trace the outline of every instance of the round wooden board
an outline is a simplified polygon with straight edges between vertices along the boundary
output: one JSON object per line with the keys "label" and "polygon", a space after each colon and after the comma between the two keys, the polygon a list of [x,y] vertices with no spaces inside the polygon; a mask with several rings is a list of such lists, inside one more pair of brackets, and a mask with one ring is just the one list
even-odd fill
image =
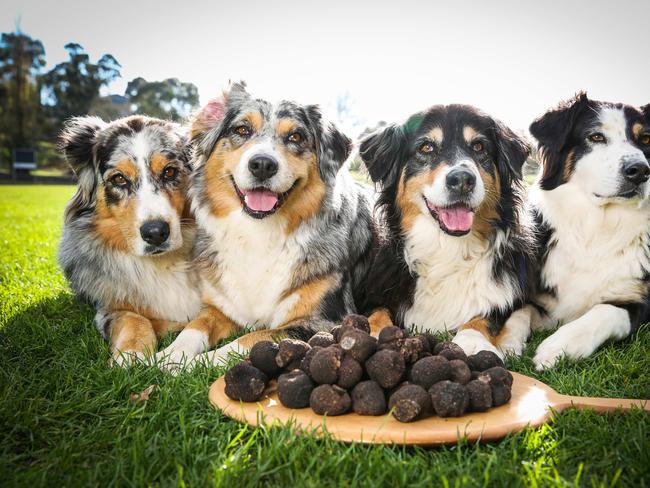
{"label": "round wooden board", "polygon": [[453,418],[442,418],[434,416],[411,423],[400,423],[389,414],[375,417],[350,413],[340,416],[326,417],[315,414],[310,408],[300,409],[290,409],[281,405],[272,385],[261,401],[254,403],[237,402],[227,397],[224,392],[225,382],[223,377],[216,380],[209,390],[209,401],[231,418],[255,426],[263,422],[267,425],[278,423],[285,425],[290,424],[301,431],[319,436],[325,429],[331,437],[344,442],[421,445],[430,445],[456,443],[461,437],[471,440],[495,440],[529,426],[534,427],[543,423],[552,415],[549,406],[554,404],[556,392],[534,379],[514,372],[511,402],[483,413],[475,413]]}

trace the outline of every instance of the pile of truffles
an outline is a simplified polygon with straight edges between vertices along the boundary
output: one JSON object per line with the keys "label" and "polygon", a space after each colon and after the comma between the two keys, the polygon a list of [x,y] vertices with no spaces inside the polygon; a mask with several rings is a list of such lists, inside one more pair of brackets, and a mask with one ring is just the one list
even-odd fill
{"label": "pile of truffles", "polygon": [[397,327],[389,327],[382,330],[377,339],[371,336],[367,317],[349,314],[331,333],[319,332],[307,342],[287,338],[277,343],[269,341],[258,342],[251,350],[249,358],[228,370],[225,376],[225,392],[231,399],[252,402],[261,399],[270,381],[277,377],[277,391],[280,402],[288,408],[311,408],[317,414],[333,416],[352,411],[360,415],[382,415],[389,411],[400,422],[410,422],[435,414],[442,417],[460,416],[468,412],[482,412],[510,401],[513,377],[496,354],[485,350],[468,357],[459,346],[451,342],[438,342],[430,334],[411,334]]}

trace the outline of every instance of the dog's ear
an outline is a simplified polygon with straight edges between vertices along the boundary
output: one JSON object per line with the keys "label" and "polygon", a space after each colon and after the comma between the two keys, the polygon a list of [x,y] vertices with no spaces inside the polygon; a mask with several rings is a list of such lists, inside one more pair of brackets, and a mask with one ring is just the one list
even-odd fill
{"label": "dog's ear", "polygon": [[641,110],[646,120],[646,122],[650,124],[650,104],[648,104],[646,105],[641,107]]}
{"label": "dog's ear", "polygon": [[76,193],[66,207],[65,216],[66,221],[88,209],[93,207],[95,199],[96,181],[95,147],[98,134],[107,124],[99,117],[77,117],[67,121],[58,138],[58,147],[78,179],[78,185]]}
{"label": "dog's ear", "polygon": [[361,142],[359,150],[359,154],[365,165],[373,182],[381,182],[388,187],[395,182],[399,174],[402,157],[405,148],[406,140],[404,130],[401,126],[391,125],[364,138]]}
{"label": "dog's ear", "polygon": [[561,103],[557,108],[550,110],[531,124],[530,131],[539,143],[539,150],[542,166],[542,173],[540,184],[543,190],[551,190],[564,183],[565,168],[566,160],[561,156],[570,138],[573,129],[579,116],[591,105],[585,92],[581,92],[569,101]]}
{"label": "dog's ear", "polygon": [[306,115],[317,139],[317,146],[319,173],[322,180],[327,181],[336,178],[336,175],[343,164],[349,156],[352,148],[352,141],[333,124],[323,127],[322,116],[319,106],[315,105],[309,105],[305,107]]}
{"label": "dog's ear", "polygon": [[522,168],[530,153],[530,146],[526,141],[515,133],[508,127],[495,119],[494,124],[495,137],[497,148],[497,163],[500,173],[506,176],[508,180],[520,180],[522,176]]}
{"label": "dog's ear", "polygon": [[208,132],[218,127],[224,121],[226,110],[226,100],[224,96],[222,96],[212,99],[196,113],[193,116],[190,123],[190,138],[193,140],[199,140]]}

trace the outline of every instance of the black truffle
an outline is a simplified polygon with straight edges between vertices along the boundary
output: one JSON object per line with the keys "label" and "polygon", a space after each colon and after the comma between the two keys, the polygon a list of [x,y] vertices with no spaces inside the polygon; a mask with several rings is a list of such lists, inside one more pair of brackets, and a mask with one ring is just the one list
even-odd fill
{"label": "black truffle", "polygon": [[279,367],[291,370],[294,369],[299,368],[301,361],[310,347],[306,342],[295,339],[283,339],[279,344],[278,354],[276,356],[276,362]]}
{"label": "black truffle", "polygon": [[343,318],[341,326],[350,326],[370,334],[371,331],[368,319],[365,316],[356,314],[349,314]]}
{"label": "black truffle", "polygon": [[404,360],[400,352],[387,349],[378,351],[367,360],[365,366],[370,379],[375,381],[384,388],[389,389],[397,385],[401,380],[404,374],[406,368]]}
{"label": "black truffle", "polygon": [[301,362],[299,369],[303,371],[311,377],[310,368],[311,361],[317,352],[323,349],[323,347],[317,346],[312,346],[307,352]]}
{"label": "black truffle", "polygon": [[451,375],[451,369],[449,361],[445,358],[440,356],[430,356],[421,359],[414,364],[410,370],[409,379],[411,382],[419,385],[428,390],[433,385],[441,381],[450,379]]}
{"label": "black truffle", "polygon": [[484,350],[472,355],[467,358],[467,363],[471,370],[476,371],[484,371],[490,368],[497,366],[503,367],[505,366],[503,362],[499,356],[495,353],[491,351]]}
{"label": "black truffle", "polygon": [[348,353],[356,360],[362,363],[366,361],[377,349],[377,340],[369,334],[358,329],[353,328],[344,331],[341,336],[339,343],[342,349]]}
{"label": "black truffle", "polygon": [[279,399],[282,404],[289,408],[303,408],[309,406],[310,394],[314,388],[314,384],[307,374],[301,370],[294,370],[279,376],[277,390]]}
{"label": "black truffle", "polygon": [[467,362],[467,356],[463,350],[460,346],[452,342],[444,342],[436,345],[434,351],[438,349],[437,354],[446,358],[451,361],[451,360],[458,359]]}
{"label": "black truffle", "polygon": [[483,371],[483,374],[487,374],[490,378],[490,383],[496,381],[505,383],[509,387],[511,387],[513,382],[513,377],[511,373],[506,369],[499,366],[495,366]]}
{"label": "black truffle", "polygon": [[435,384],[429,391],[433,405],[436,414],[442,417],[461,416],[467,411],[469,404],[469,395],[465,386],[446,380]]}
{"label": "black truffle", "polygon": [[225,392],[228,397],[234,400],[238,400],[248,402],[254,402],[260,399],[263,395],[268,379],[263,372],[246,361],[242,361],[228,370],[225,375]]}
{"label": "black truffle", "polygon": [[333,345],[319,351],[313,356],[309,365],[309,374],[314,381],[320,384],[333,384],[337,382],[338,378],[339,369],[341,365],[342,351],[337,345]]}
{"label": "black truffle", "polygon": [[484,371],[479,375],[478,380],[488,383],[490,385],[492,392],[492,402],[494,407],[500,406],[508,402],[511,397],[511,387],[513,378],[510,372],[500,367],[494,367]]}
{"label": "black truffle", "polygon": [[410,422],[418,419],[430,414],[432,410],[431,398],[425,389],[418,385],[411,384],[403,386],[390,396],[388,407],[392,410],[393,415],[399,422]]}
{"label": "black truffle", "polygon": [[424,341],[418,337],[409,337],[400,341],[400,352],[403,356],[406,363],[413,363],[417,361],[425,351],[424,349],[425,347]]}
{"label": "black truffle", "polygon": [[313,336],[309,339],[308,343],[312,348],[317,346],[322,347],[327,347],[335,343],[333,335],[330,332],[320,331]]}
{"label": "black truffle", "polygon": [[470,405],[470,411],[483,412],[492,407],[492,390],[488,382],[477,380],[472,380],[465,386],[469,395]]}
{"label": "black truffle", "polygon": [[399,340],[403,339],[407,336],[407,332],[405,330],[395,326],[389,326],[384,328],[379,332],[378,337],[378,343],[381,345],[392,343],[395,343]]}
{"label": "black truffle", "polygon": [[253,345],[250,351],[249,357],[252,364],[254,366],[266,374],[270,378],[276,377],[281,372],[281,368],[276,364],[276,357],[279,350],[279,347],[277,343],[270,341],[262,341]]}
{"label": "black truffle", "polygon": [[464,385],[468,383],[471,379],[471,373],[470,369],[464,361],[458,359],[454,359],[448,362],[451,369],[451,375],[449,379],[454,382],[459,383]]}
{"label": "black truffle", "polygon": [[352,405],[354,412],[360,415],[366,415],[375,416],[384,414],[387,408],[385,396],[383,390],[377,382],[370,380],[359,382],[354,388],[351,393]]}
{"label": "black truffle", "polygon": [[338,376],[337,385],[345,389],[350,389],[360,382],[363,376],[363,369],[360,363],[350,356],[345,355],[341,361]]}
{"label": "black truffle", "polygon": [[336,385],[323,384],[315,388],[311,393],[309,403],[314,412],[320,415],[330,415],[332,416],[344,414],[350,409],[352,401],[347,391]]}

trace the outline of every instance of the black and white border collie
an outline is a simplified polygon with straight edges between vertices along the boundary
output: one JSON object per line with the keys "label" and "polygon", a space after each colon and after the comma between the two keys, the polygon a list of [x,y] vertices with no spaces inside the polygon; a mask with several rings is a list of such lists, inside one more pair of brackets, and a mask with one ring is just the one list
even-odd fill
{"label": "black and white border collie", "polygon": [[191,195],[198,228],[194,252],[194,263],[201,277],[203,310],[159,356],[162,366],[172,370],[217,344],[220,340],[246,327],[258,329],[196,360],[215,362],[225,358],[230,350],[245,351],[257,341],[270,338],[281,330],[288,335],[299,328],[331,325],[355,309],[353,290],[368,266],[371,246],[371,190],[353,181],[348,171],[341,169],[351,150],[351,141],[333,126],[324,124],[318,107],[285,101],[274,104],[251,96],[242,84],[231,85],[222,97],[207,104],[196,117],[191,130],[196,147]]}
{"label": "black and white border collie", "polygon": [[362,306],[366,314],[385,306],[398,326],[417,326],[428,331],[458,331],[454,339],[468,354],[485,349],[492,350],[503,356],[505,352],[520,353],[530,329],[525,315],[508,317],[526,301],[531,260],[532,237],[522,209],[520,180],[521,168],[529,153],[528,144],[499,122],[469,105],[436,106],[412,116],[402,125],[392,125],[362,140],[360,154],[373,181],[379,184],[380,194],[376,210],[377,217],[387,236],[380,245],[369,276],[366,296]]}
{"label": "black and white border collie", "polygon": [[530,193],[530,202],[538,229],[539,271],[539,290],[533,300],[534,307],[531,325],[534,329],[550,328],[564,323],[557,331],[541,343],[533,359],[538,369],[553,366],[561,356],[576,358],[587,357],[608,339],[621,339],[627,337],[641,324],[650,321],[648,290],[650,271],[650,183],[650,106],[639,109],[627,105],[593,101],[583,93],[547,113],[531,124],[530,132],[538,140],[543,166],[535,186]]}
{"label": "black and white border collie", "polygon": [[187,200],[190,169],[187,139],[176,124],[143,116],[133,116],[107,123],[96,117],[76,117],[67,123],[60,137],[60,148],[79,179],[77,190],[66,209],[62,240],[59,249],[59,261],[74,291],[96,307],[95,323],[102,335],[110,341],[114,361],[122,366],[156,351],[158,338],[170,330],[178,330],[199,312],[201,305],[198,278],[190,264],[194,227]]}

